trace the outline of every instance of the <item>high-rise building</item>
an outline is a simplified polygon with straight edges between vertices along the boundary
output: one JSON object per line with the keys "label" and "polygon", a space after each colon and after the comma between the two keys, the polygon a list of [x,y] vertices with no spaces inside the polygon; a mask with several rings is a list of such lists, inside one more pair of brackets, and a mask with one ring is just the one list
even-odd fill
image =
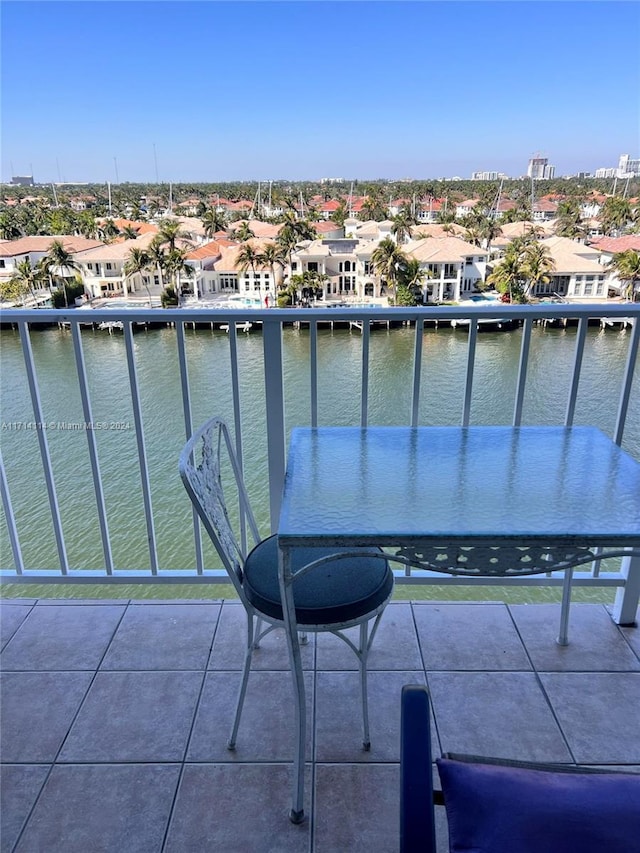
{"label": "high-rise building", "polygon": [[471,180],[488,181],[494,181],[502,179],[506,179],[509,177],[501,172],[495,171],[480,171],[472,173]]}
{"label": "high-rise building", "polygon": [[527,176],[536,180],[543,179],[552,179],[555,175],[555,166],[549,165],[548,162],[548,158],[544,158],[539,155],[536,155],[530,159],[527,171]]}
{"label": "high-rise building", "polygon": [[640,176],[640,159],[631,159],[629,154],[624,154],[620,156],[617,172],[617,177],[622,178]]}
{"label": "high-rise building", "polygon": [[32,174],[27,176],[12,176],[11,183],[12,185],[23,186],[34,186],[34,180]]}
{"label": "high-rise building", "polygon": [[615,168],[600,168],[595,171],[595,175],[594,175],[596,179],[604,179],[609,178],[616,177],[617,171]]}

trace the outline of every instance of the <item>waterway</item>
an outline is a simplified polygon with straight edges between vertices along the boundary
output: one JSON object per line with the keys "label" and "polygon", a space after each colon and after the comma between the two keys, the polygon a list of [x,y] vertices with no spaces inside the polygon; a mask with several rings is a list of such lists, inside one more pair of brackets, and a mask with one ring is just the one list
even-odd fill
{"label": "waterway", "polygon": [[[94,421],[117,427],[96,432],[115,567],[148,569],[149,555],[123,335],[87,330],[82,333]],[[147,449],[159,563],[165,569],[192,568],[195,563],[190,505],[179,478],[176,462],[185,439],[175,331],[169,328],[137,333],[134,342]],[[7,428],[11,424],[34,421],[18,332],[4,331],[0,334],[2,449],[26,567],[49,568],[59,566],[36,430]],[[69,561],[73,568],[100,569],[104,564],[85,430],[52,428],[47,433]],[[523,424],[561,424],[564,419],[575,353],[576,327],[533,329],[523,416]],[[467,357],[467,332],[443,328],[424,330],[420,424],[460,424]],[[413,328],[372,331],[370,347],[369,423],[382,425],[405,424],[410,420],[414,338]],[[262,334],[238,334],[242,418],[247,482],[262,530],[267,533],[266,440]],[[588,336],[574,423],[595,425],[612,435],[630,333],[591,327]],[[359,424],[362,338],[358,331],[324,330],[318,334],[319,424],[350,425]],[[471,424],[506,424],[512,422],[522,330],[483,333],[478,337]],[[31,333],[45,421],[63,424],[84,422],[70,332],[56,328]],[[194,426],[214,414],[233,420],[228,337],[222,332],[186,330]],[[309,332],[287,328],[284,332],[285,409],[287,429],[310,421]],[[640,377],[636,371],[623,447],[640,459]],[[13,566],[4,516],[0,517],[0,565]],[[207,566],[219,564],[208,546],[205,551]]]}

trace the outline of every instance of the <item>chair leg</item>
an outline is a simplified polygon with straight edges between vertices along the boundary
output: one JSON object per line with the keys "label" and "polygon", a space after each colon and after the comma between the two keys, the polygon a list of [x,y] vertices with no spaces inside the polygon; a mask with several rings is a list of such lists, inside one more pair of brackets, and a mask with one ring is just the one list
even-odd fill
{"label": "chair leg", "polygon": [[253,643],[253,650],[260,648],[260,639],[259,639],[263,621],[259,616],[256,622],[255,639]]}
{"label": "chair leg", "polygon": [[[228,743],[228,750],[234,750],[247,687],[254,645],[254,618],[253,614],[247,611],[247,640],[244,665],[241,684],[238,697],[235,716],[231,734]],[[257,622],[259,627],[261,621],[258,617]]]}
{"label": "chair leg", "polygon": [[369,647],[369,643],[367,633],[368,623],[361,623],[360,628],[360,641],[359,656],[361,687],[361,694],[363,718],[363,746],[366,751],[370,750],[370,738],[368,708],[367,666],[367,662]]}

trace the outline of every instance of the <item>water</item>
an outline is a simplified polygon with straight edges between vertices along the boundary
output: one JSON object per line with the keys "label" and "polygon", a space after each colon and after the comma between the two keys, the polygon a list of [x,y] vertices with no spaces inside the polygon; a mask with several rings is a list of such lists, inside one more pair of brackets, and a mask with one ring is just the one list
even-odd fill
{"label": "water", "polygon": [[[113,427],[96,432],[115,567],[149,569],[149,557],[123,336],[87,330],[82,333],[94,420]],[[195,564],[190,506],[177,472],[177,459],[185,439],[174,329],[161,329],[137,333],[134,338],[160,567],[167,569],[192,568]],[[69,561],[73,568],[100,569],[104,565],[85,431],[56,428],[47,431]],[[33,568],[59,567],[36,431],[2,429],[2,449],[26,567]],[[576,329],[540,328],[533,329],[522,423],[554,424],[563,423],[573,366]],[[443,328],[424,331],[420,423],[426,425],[460,424],[467,356],[467,333]],[[369,423],[382,425],[405,424],[410,420],[414,329],[373,330],[370,343]],[[362,338],[358,332],[327,330],[318,334],[319,418],[320,425],[354,425],[360,421],[361,356]],[[266,437],[262,335],[237,335],[241,370],[240,382],[246,477],[262,531],[267,532]],[[612,435],[630,333],[590,328],[576,407],[575,424],[594,424]],[[473,424],[507,424],[512,422],[521,338],[519,331],[484,333],[478,337],[471,420]],[[51,328],[31,334],[45,421],[82,424],[83,420],[70,332]],[[186,330],[194,425],[217,413],[232,422],[232,403],[228,343],[225,333]],[[309,332],[286,328],[284,334],[286,428],[310,423]],[[2,423],[34,421],[18,334],[4,331],[0,337],[2,368],[0,390]],[[623,447],[640,459],[640,378],[636,372]],[[0,553],[1,566],[13,565],[3,516]],[[209,545],[205,549],[206,565],[218,565]]]}

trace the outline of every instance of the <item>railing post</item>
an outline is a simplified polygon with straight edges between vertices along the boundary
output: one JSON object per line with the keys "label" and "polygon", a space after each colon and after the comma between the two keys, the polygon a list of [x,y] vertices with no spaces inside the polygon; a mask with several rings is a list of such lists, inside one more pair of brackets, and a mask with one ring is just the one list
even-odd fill
{"label": "railing post", "polygon": [[266,448],[268,464],[270,517],[270,524],[272,533],[276,532],[278,524],[286,463],[283,373],[282,338],[282,324],[277,320],[273,322],[264,321],[263,326],[263,340],[267,436],[266,437]]}
{"label": "railing post", "polygon": [[637,612],[640,599],[640,556],[629,556],[622,559],[621,572],[626,578],[626,584],[617,590],[612,614],[615,622],[620,625],[635,625],[637,618]]}

